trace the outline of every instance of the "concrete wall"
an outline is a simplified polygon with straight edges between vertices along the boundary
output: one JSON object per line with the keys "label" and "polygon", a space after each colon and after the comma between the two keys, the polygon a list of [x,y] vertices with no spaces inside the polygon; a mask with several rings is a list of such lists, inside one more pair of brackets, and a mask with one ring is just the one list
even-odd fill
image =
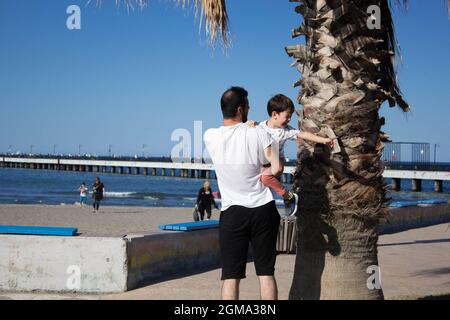
{"label": "concrete wall", "polygon": [[56,237],[44,236],[0,235],[0,290],[9,291],[29,291],[88,292],[92,293],[99,292],[122,292],[126,290],[126,242],[120,238]]}
{"label": "concrete wall", "polygon": [[450,222],[450,204],[441,204],[424,207],[414,206],[399,208],[390,208],[388,216],[382,223],[379,228],[381,234],[386,234],[399,232],[415,228],[419,228],[442,223]]}
{"label": "concrete wall", "polygon": [[219,240],[218,229],[209,229],[189,232],[179,232],[159,234],[147,236],[140,236],[127,238],[128,270],[128,290],[135,288],[146,283],[179,274],[199,271],[208,268],[220,268]]}
{"label": "concrete wall", "polygon": [[0,235],[0,290],[7,291],[45,291],[68,292],[101,293],[123,292],[142,285],[149,282],[184,273],[192,273],[210,268],[220,268],[218,229],[209,229],[190,232],[179,232],[167,233],[144,236],[132,236],[125,238],[63,237],[13,235]]}

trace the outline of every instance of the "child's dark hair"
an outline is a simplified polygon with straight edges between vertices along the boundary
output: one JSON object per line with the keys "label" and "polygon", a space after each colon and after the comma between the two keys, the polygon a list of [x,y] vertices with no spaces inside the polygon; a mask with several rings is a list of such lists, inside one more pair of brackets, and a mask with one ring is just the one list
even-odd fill
{"label": "child's dark hair", "polygon": [[292,112],[292,114],[295,110],[295,109],[294,105],[291,99],[286,96],[282,94],[278,94],[274,96],[268,101],[267,107],[267,111],[270,117],[271,115],[272,117],[272,112],[280,113],[288,110]]}

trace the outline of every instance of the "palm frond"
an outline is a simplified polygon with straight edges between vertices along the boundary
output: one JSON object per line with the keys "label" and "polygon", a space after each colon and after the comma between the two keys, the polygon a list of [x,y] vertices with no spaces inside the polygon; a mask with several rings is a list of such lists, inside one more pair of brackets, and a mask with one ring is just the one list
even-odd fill
{"label": "palm frond", "polygon": [[[211,43],[214,44],[219,38],[219,34],[225,48],[229,45],[229,29],[228,31],[229,22],[225,0],[172,0],[180,4],[181,4],[184,9],[188,5],[193,4],[197,15],[200,10],[200,29],[202,25],[203,19],[205,19],[205,29]],[[122,4],[129,10],[134,10],[134,5],[142,9],[148,5],[148,0],[115,0],[116,5],[119,6]],[[101,6],[104,0],[95,0],[98,7]],[[92,1],[93,0],[88,0],[87,5]]]}

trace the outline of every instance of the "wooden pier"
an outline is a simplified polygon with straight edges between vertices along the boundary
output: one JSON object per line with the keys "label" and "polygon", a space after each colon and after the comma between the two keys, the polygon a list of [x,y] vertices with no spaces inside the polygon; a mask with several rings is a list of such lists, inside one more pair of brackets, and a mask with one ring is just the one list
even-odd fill
{"label": "wooden pier", "polygon": [[[214,165],[206,163],[141,161],[125,160],[101,160],[68,158],[34,157],[18,157],[2,156],[0,159],[0,167],[11,168],[22,168],[40,170],[73,171],[82,172],[91,172],[134,175],[143,175],[176,177],[200,179],[216,179]],[[385,170],[384,178],[392,178],[392,188],[397,191],[401,189],[401,179],[410,179],[412,182],[411,191],[422,191],[422,180],[430,180],[434,181],[434,192],[443,192],[443,181],[450,181],[450,172],[444,171],[397,170]],[[295,166],[286,166],[281,177],[282,183],[292,183]]]}

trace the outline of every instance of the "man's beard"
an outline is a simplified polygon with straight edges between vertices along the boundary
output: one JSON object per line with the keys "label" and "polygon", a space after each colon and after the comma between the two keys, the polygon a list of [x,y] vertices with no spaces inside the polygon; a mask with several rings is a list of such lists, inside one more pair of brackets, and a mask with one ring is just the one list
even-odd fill
{"label": "man's beard", "polygon": [[242,122],[245,123],[248,121],[248,111],[247,113],[243,114],[242,118]]}

